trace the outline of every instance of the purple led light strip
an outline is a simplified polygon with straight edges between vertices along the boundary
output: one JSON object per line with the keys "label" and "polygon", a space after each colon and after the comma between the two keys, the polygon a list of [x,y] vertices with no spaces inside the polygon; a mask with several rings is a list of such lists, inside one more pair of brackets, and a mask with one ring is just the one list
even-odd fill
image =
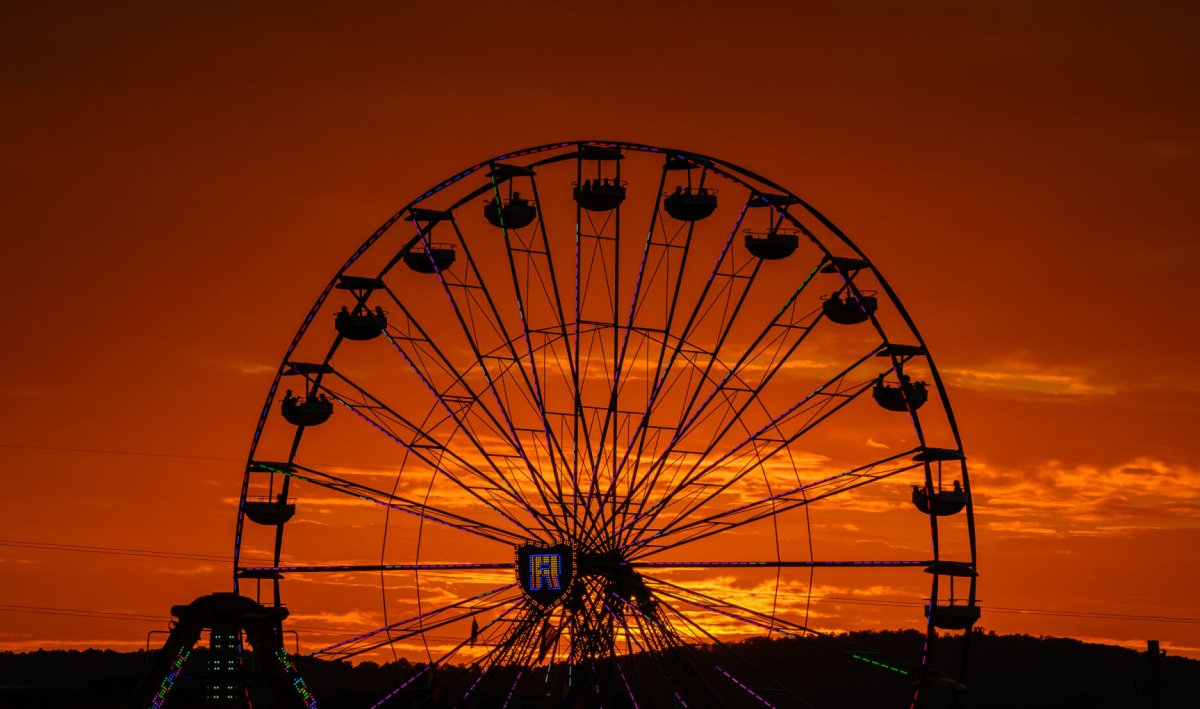
{"label": "purple led light strip", "polygon": [[764,705],[773,709],[774,709],[774,706],[747,686],[726,671],[718,665],[714,665],[715,669],[716,669],[727,678]]}
{"label": "purple led light strip", "polygon": [[449,570],[478,569],[490,569],[501,570],[514,568],[514,563],[425,563],[403,564],[347,565],[305,565],[254,567],[245,567],[240,571],[253,572],[288,572],[305,573],[377,571],[426,571]]}
{"label": "purple led light strip", "polygon": [[933,563],[929,561],[902,560],[876,560],[872,561],[682,561],[678,562],[666,561],[629,561],[625,565],[632,568],[672,568],[681,569],[698,568],[743,567],[786,568],[793,567],[812,568],[899,567],[923,567]]}
{"label": "purple led light strip", "polygon": [[[414,681],[436,666],[453,655],[465,645],[469,642],[469,639],[461,642],[449,651],[441,656],[436,661],[432,662],[415,675],[374,704],[370,709],[377,709],[387,703],[390,699],[408,686]],[[483,626],[482,631],[504,618],[521,605],[511,607]]]}
{"label": "purple led light strip", "polygon": [[503,704],[502,709],[508,706],[524,673],[524,668],[522,667],[518,672],[516,678],[513,683]]}

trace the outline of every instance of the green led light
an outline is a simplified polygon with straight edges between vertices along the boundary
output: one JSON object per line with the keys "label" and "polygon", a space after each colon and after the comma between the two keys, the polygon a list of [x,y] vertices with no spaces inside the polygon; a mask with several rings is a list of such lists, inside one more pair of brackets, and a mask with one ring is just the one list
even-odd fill
{"label": "green led light", "polygon": [[852,654],[852,657],[863,662],[907,676],[910,674],[909,672],[894,666],[883,663],[870,658],[855,654]]}

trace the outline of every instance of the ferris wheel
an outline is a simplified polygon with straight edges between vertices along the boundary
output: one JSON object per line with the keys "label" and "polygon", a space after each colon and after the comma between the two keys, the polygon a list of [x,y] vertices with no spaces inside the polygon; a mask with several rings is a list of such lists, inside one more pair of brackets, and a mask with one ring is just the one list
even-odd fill
{"label": "ferris wheel", "polygon": [[[878,267],[825,217],[787,189],[727,161],[686,151],[621,142],[573,141],[527,148],[479,163],[440,182],[393,215],[355,251],[320,294],[283,357],[255,431],[240,496],[234,562],[234,591],[359,631],[330,639],[313,654],[328,658],[409,659],[409,671],[378,699],[378,706],[856,706],[852,697],[897,697],[895,706],[922,705],[934,685],[957,680],[965,639],[943,651],[938,639],[970,630],[979,617],[973,513],[965,457],[947,393],[925,342]],[[871,648],[847,631],[918,627],[922,642],[903,647]],[[806,656],[805,667],[760,659],[769,649]],[[830,690],[804,673],[863,678]]]}

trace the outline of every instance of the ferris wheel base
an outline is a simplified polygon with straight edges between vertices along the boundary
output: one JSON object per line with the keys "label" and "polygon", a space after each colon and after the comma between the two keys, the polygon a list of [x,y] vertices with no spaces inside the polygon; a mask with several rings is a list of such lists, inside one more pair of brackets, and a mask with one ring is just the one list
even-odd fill
{"label": "ferris wheel base", "polygon": [[[166,641],[140,684],[125,705],[129,709],[159,709],[163,707],[191,705],[175,692],[182,682],[203,686],[203,700],[206,704],[228,707],[268,707],[282,709],[315,709],[316,704],[283,646],[282,622],[289,613],[283,606],[265,606],[249,598],[228,592],[219,592],[199,597],[189,604],[172,606],[174,618]],[[209,659],[206,667],[194,672],[186,663],[205,630],[209,631]],[[251,647],[249,652],[243,651],[243,641]]]}

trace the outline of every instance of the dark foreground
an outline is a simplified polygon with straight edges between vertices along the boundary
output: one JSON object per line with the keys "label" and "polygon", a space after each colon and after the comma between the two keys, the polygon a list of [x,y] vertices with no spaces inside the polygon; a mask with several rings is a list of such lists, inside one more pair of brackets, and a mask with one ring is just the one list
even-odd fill
{"label": "dark foreground", "polygon": [[[1153,700],[1156,693],[1148,656],[1132,650],[1065,639],[977,634],[973,639],[965,706],[974,709],[1081,709],[1200,708],[1200,661],[1168,656],[1162,660],[1158,690],[1162,703]],[[849,662],[815,651],[807,644],[789,640],[758,640],[738,645],[738,657],[714,655],[713,661],[753,683],[756,672],[783,680],[760,690],[764,698],[777,707],[803,706],[874,709],[903,706],[914,677],[859,661]],[[0,707],[119,707],[147,665],[147,654],[92,650],[0,653]],[[368,662],[358,665],[301,658],[297,663],[319,705],[337,709],[369,706],[420,668],[403,660],[383,665]],[[452,706],[442,697],[454,695],[448,688],[472,678],[468,671],[449,667],[436,678],[396,698],[395,706]],[[853,634],[846,640],[902,655],[909,654],[921,638],[914,632]],[[196,682],[183,680],[168,707],[206,706]],[[512,706],[560,707],[575,703],[542,696],[515,696]],[[659,685],[656,676],[633,662],[626,668],[630,681],[647,686]],[[203,670],[205,654],[197,651],[183,676]],[[745,696],[730,695],[735,707]],[[662,697],[662,706],[669,706],[669,697]]]}

